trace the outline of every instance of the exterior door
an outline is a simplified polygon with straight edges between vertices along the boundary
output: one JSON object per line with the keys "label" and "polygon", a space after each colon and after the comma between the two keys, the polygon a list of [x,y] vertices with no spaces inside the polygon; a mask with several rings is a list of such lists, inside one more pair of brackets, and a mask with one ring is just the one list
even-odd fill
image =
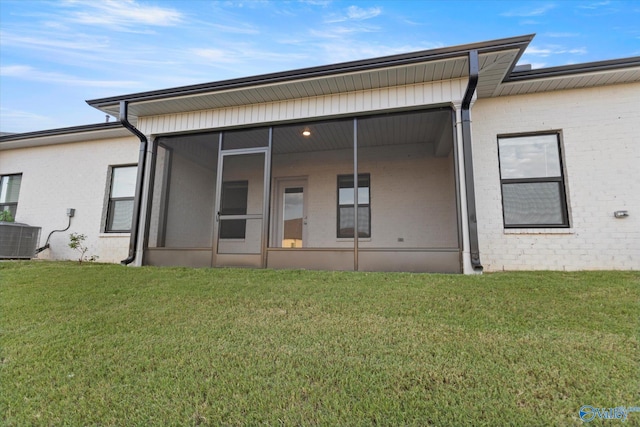
{"label": "exterior door", "polygon": [[265,226],[266,210],[267,206],[265,199],[268,168],[267,167],[267,149],[243,149],[222,151],[219,159],[218,176],[216,190],[216,209],[214,266],[223,267],[264,267],[265,239],[266,231]]}
{"label": "exterior door", "polygon": [[276,223],[272,247],[287,248],[302,248],[308,246],[307,235],[307,228],[308,224],[307,213],[307,181],[305,177],[298,179],[284,179],[278,180],[275,215],[273,219]]}

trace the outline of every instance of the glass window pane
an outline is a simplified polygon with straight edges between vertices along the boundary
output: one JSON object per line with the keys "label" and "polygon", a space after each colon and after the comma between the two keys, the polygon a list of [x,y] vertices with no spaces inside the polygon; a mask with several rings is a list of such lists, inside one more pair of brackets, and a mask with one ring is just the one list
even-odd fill
{"label": "glass window pane", "polygon": [[18,202],[19,193],[21,184],[22,175],[6,175],[1,178],[0,187],[0,203],[14,203]]}
{"label": "glass window pane", "polygon": [[557,135],[537,135],[522,137],[499,138],[499,154],[501,175],[502,179],[534,178],[543,177],[557,177],[561,176],[560,160]]}
{"label": "glass window pane", "polygon": [[339,188],[339,204],[342,205],[353,205],[354,201],[354,191],[353,187],[349,188]]}
{"label": "glass window pane", "polygon": [[358,233],[359,237],[370,237],[370,211],[369,207],[358,207]]}
{"label": "glass window pane", "polygon": [[112,171],[112,182],[111,197],[113,198],[128,197],[134,197],[136,184],[137,172],[137,166],[130,166],[128,167],[114,167]]}
{"label": "glass window pane", "polygon": [[[340,207],[340,220],[338,237],[343,238],[352,238],[354,235],[354,211],[353,207]],[[368,206],[358,208],[358,225],[359,237],[370,237],[370,210]]]}
{"label": "glass window pane", "polygon": [[358,190],[358,204],[360,205],[365,204],[369,204],[369,188],[367,187],[359,187]]}
{"label": "glass window pane", "polygon": [[339,226],[339,230],[338,237],[354,237],[354,207],[340,207],[339,210],[340,215]]}
{"label": "glass window pane", "polygon": [[109,213],[109,218],[108,231],[129,231],[131,228],[134,200],[114,200],[110,202]]}
{"label": "glass window pane", "polygon": [[560,183],[556,182],[548,182],[544,183],[516,183],[502,184],[505,225],[509,226],[520,225],[564,225],[564,220],[561,199]]}
{"label": "glass window pane", "polygon": [[[353,176],[339,176],[339,180],[338,185],[339,189],[338,193],[339,201],[339,205],[353,205],[354,201]],[[360,175],[358,181],[358,205],[369,204],[369,175]]]}
{"label": "glass window pane", "polygon": [[[284,220],[298,219],[303,217],[303,203],[304,195],[301,188],[290,188],[285,190],[284,199]],[[291,192],[290,190],[300,190],[296,192]]]}

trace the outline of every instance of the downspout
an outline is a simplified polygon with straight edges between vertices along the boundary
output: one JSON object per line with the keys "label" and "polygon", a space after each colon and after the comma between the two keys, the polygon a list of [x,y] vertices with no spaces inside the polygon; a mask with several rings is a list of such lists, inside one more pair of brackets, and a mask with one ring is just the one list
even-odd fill
{"label": "downspout", "polygon": [[143,183],[145,168],[145,163],[148,140],[144,134],[128,121],[128,101],[120,101],[120,113],[119,120],[121,124],[140,139],[140,147],[137,174],[136,185],[134,200],[133,213],[129,249],[129,254],[127,258],[121,261],[121,265],[127,265],[133,262],[136,258],[141,210],[141,202],[143,194]]}
{"label": "downspout", "polygon": [[469,82],[462,102],[461,109],[463,154],[464,160],[467,210],[469,233],[470,259],[473,269],[477,271],[482,271],[483,267],[480,261],[476,207],[474,182],[472,150],[471,123],[471,119],[470,108],[472,99],[476,89],[479,77],[479,71],[478,50],[471,50],[469,53]]}

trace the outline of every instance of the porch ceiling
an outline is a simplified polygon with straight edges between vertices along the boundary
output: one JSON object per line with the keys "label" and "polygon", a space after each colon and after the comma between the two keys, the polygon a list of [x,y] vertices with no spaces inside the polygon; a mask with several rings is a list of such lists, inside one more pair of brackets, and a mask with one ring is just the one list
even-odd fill
{"label": "porch ceiling", "polygon": [[[361,148],[403,144],[431,144],[433,148],[433,154],[437,156],[447,156],[452,146],[453,136],[451,110],[430,110],[413,113],[366,117],[358,120],[358,146]],[[274,129],[273,145],[273,153],[277,154],[350,149],[353,145],[353,123],[350,119],[326,122],[304,123],[283,126],[279,126]],[[307,129],[312,133],[309,137],[302,136],[302,131]]]}
{"label": "porch ceiling", "polygon": [[[443,157],[448,155],[453,144],[453,127],[451,111],[447,109],[436,109],[417,112],[365,117],[358,120],[358,140],[360,148],[404,144],[430,144],[433,148],[433,155]],[[276,126],[273,132],[273,154],[281,154],[339,150],[351,150],[353,146],[353,120],[312,121]],[[179,151],[196,163],[204,165],[211,164],[211,156],[216,157],[219,132],[200,134],[190,134],[162,137],[161,142]],[[245,147],[255,147],[266,146],[265,134],[248,129],[232,132],[244,142]],[[306,137],[301,134],[306,128],[312,134]]]}

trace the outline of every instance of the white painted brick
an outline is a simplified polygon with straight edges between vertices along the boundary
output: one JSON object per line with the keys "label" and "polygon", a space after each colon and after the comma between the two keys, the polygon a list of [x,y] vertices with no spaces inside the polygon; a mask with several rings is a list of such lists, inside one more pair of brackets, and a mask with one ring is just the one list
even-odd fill
{"label": "white painted brick", "polygon": [[[640,269],[640,109],[640,83],[478,100],[472,110],[473,143],[481,259],[487,271],[523,269]],[[538,132],[544,130],[561,130],[563,139],[563,155],[571,230],[570,234],[510,234],[503,229],[500,185],[496,135],[527,132]],[[613,215],[614,210],[628,210],[630,215],[627,219],[616,219]],[[522,251],[522,256],[515,260],[507,254],[515,250]]]}
{"label": "white painted brick", "polygon": [[135,164],[138,160],[138,139],[133,137],[125,138],[17,149],[0,151],[0,174],[15,173],[22,173],[22,181],[15,221],[41,227],[40,246],[44,244],[51,231],[66,228],[68,221],[66,208],[75,208],[76,212],[67,231],[53,234],[50,240],[51,248],[41,253],[39,259],[77,259],[78,255],[68,247],[70,233],[74,232],[84,234],[88,237],[84,242],[89,249],[87,255],[97,255],[100,262],[118,262],[128,255],[129,233],[114,235],[101,233],[101,220],[105,207],[105,197],[108,187],[108,170],[110,165]]}

